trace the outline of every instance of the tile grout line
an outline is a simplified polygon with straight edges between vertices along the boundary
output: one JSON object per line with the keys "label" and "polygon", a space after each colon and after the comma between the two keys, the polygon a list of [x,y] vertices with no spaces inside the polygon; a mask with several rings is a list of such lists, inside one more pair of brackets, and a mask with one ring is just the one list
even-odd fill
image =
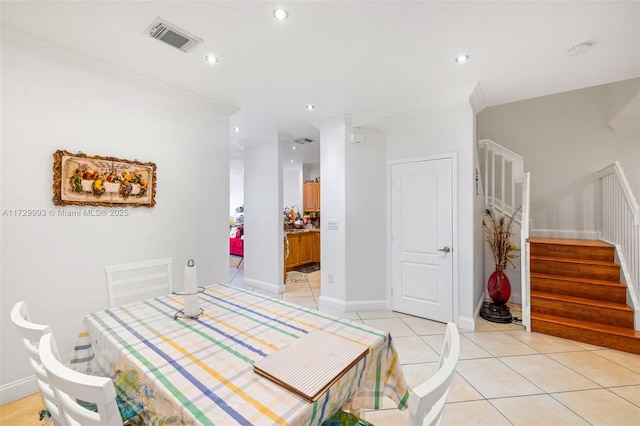
{"label": "tile grout line", "polygon": [[[509,424],[517,424],[517,421],[510,419],[493,402],[501,399],[522,398],[537,396],[546,396],[587,424],[592,424],[577,412],[561,402],[553,395],[568,394],[586,391],[597,391],[604,388],[613,396],[635,407],[640,407],[640,405],[614,392],[612,388],[629,388],[635,390],[634,386],[639,386],[640,384],[629,384],[606,387],[584,375],[570,366],[554,359],[551,355],[556,354],[587,353],[591,352],[616,366],[624,368],[635,374],[640,374],[624,364],[625,359],[616,358],[610,359],[602,355],[608,349],[599,347],[584,347],[577,345],[575,349],[568,349],[545,351],[546,342],[530,341],[542,349],[533,348],[527,341],[521,340],[516,336],[508,334],[524,329],[521,325],[517,328],[505,328],[488,324],[480,326],[484,329],[472,331],[461,330],[461,334],[474,335],[481,335],[488,332],[498,332],[534,352],[529,354],[496,355],[474,340],[467,338],[469,342],[473,346],[472,351],[476,348],[488,354],[487,356],[465,358],[464,361],[472,361],[482,359],[495,359],[503,366],[512,371],[527,383],[540,391],[532,394],[505,396],[490,398],[485,397],[476,387],[461,374],[457,373],[459,377],[469,389],[476,393],[478,399],[473,399],[472,395],[462,394],[463,400],[447,403],[447,405],[484,401],[503,419]],[[569,390],[556,392],[547,392],[518,371],[506,364],[502,358],[528,356],[533,355],[543,355],[546,359],[556,363],[595,385],[586,389]],[[370,321],[382,321],[400,319],[411,335],[397,337],[417,337],[431,350],[438,355],[438,351],[424,338],[430,336],[441,336],[445,332],[440,332],[429,334],[420,334],[417,323],[412,327],[407,319],[413,316],[399,315],[391,310],[386,316],[376,312],[373,316],[355,310],[353,320],[366,324]],[[315,309],[319,310],[319,295],[315,294],[310,282],[307,278],[307,287],[314,301]],[[416,366],[430,364],[430,362],[409,362],[400,364],[404,368],[411,365]],[[384,411],[392,415],[397,408],[390,407],[377,410],[368,410],[366,411]],[[574,342],[567,339],[562,339],[569,342]],[[239,274],[235,273],[234,279]]]}

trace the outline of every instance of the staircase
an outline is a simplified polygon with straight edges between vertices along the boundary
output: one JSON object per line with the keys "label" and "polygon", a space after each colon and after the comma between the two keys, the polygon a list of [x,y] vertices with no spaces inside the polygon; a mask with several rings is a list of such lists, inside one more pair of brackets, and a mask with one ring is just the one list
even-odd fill
{"label": "staircase", "polygon": [[540,238],[530,238],[530,284],[531,330],[537,332],[628,352],[640,354],[640,331],[634,331],[634,312],[626,303],[627,290],[625,285],[620,282],[620,265],[614,262],[614,247],[601,241]]}

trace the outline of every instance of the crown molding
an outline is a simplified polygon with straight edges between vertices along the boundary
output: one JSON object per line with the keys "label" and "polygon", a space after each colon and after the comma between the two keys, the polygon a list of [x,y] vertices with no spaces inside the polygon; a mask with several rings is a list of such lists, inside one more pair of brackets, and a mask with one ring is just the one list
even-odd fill
{"label": "crown molding", "polygon": [[285,143],[293,141],[293,138],[289,135],[285,133],[281,132],[274,132],[269,134],[243,140],[237,142],[243,150],[249,147],[255,146],[267,143],[276,141]]}
{"label": "crown molding", "polygon": [[338,115],[322,120],[311,123],[314,127],[320,130],[341,125],[350,126],[351,124],[351,115]]}
{"label": "crown molding", "polygon": [[400,121],[404,119],[413,117],[418,113],[433,111],[456,105],[465,104],[469,105],[471,103],[470,99],[477,85],[473,85],[473,87],[466,87],[459,89],[439,92],[425,97],[410,100],[384,107],[352,115],[352,123],[354,127],[370,126],[376,127],[380,125]]}
{"label": "crown molding", "polygon": [[123,80],[154,91],[216,112],[223,115],[230,116],[238,112],[239,108],[212,99],[187,90],[182,89],[116,66],[107,63],[94,58],[26,35],[6,28],[2,27],[0,41],[4,45],[20,49],[66,65],[72,65],[100,73],[113,79]]}

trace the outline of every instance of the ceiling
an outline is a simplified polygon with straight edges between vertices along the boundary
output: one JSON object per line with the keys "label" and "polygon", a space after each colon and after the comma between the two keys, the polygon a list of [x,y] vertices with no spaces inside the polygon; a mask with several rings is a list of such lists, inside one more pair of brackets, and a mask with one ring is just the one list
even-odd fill
{"label": "ceiling", "polygon": [[[317,162],[319,133],[312,123],[338,115],[358,113],[480,83],[485,106],[489,106],[632,78],[640,76],[640,2],[468,1],[352,1],[135,1],[11,2],[2,0],[0,13],[2,27],[148,78],[240,109],[231,119],[231,127],[241,127],[241,132],[231,132],[232,158],[243,156],[237,142],[279,131],[296,138],[308,137],[317,141],[285,154],[286,161]],[[188,54],[146,35],[144,31],[158,16],[205,40]],[[584,55],[570,56],[566,50],[583,42],[593,42],[592,48]],[[289,20],[275,21],[272,11],[281,5],[289,11]],[[219,56],[219,62],[211,67],[202,60],[207,53]],[[471,56],[468,64],[456,64],[453,59],[463,52]],[[309,102],[317,107],[311,112],[304,108]]]}

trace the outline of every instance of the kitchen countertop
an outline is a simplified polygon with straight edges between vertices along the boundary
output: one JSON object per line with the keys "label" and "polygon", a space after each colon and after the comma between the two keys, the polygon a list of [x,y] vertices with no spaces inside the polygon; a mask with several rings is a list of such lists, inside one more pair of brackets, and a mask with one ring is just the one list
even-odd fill
{"label": "kitchen countertop", "polygon": [[304,233],[316,232],[320,232],[320,229],[318,228],[313,228],[311,229],[289,229],[285,230],[285,234]]}

